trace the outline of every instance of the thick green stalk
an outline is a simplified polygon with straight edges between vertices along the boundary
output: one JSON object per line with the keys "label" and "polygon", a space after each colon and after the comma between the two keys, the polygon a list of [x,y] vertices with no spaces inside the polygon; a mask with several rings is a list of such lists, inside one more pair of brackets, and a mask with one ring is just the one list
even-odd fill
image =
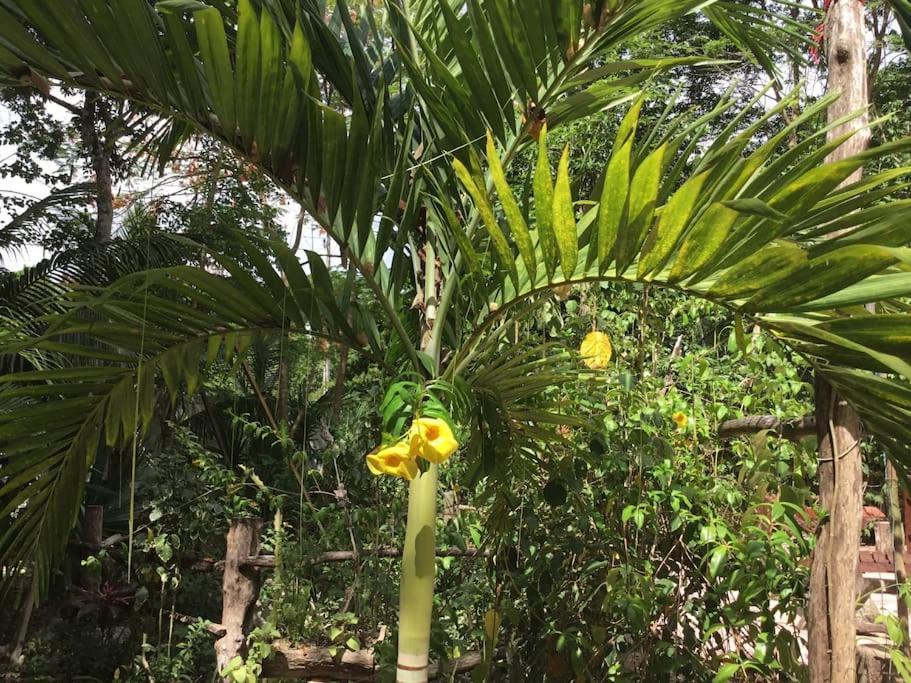
{"label": "thick green stalk", "polygon": [[[434,589],[436,544],[435,539],[436,505],[439,465],[431,464],[429,468],[410,482],[409,501],[400,589],[399,636],[397,681],[401,683],[422,683],[428,681],[429,651]],[[435,249],[429,240],[424,246],[424,327],[421,346],[427,352],[436,324],[437,294],[437,272]],[[439,356],[430,349],[436,374],[439,370]]]}
{"label": "thick green stalk", "polygon": [[403,551],[400,599],[397,679],[398,683],[422,683],[428,680],[429,651],[435,571],[435,532],[438,465],[432,464],[429,469],[410,482],[408,514],[405,543]]}

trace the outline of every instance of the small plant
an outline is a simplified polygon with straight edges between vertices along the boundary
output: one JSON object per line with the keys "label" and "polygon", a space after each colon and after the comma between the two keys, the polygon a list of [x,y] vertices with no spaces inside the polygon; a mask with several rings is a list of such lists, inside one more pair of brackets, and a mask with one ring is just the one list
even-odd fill
{"label": "small plant", "polygon": [[239,656],[233,657],[218,675],[228,678],[236,683],[257,683],[262,671],[262,662],[272,654],[271,640],[279,636],[278,632],[272,625],[266,624],[253,630],[248,637],[248,650],[246,658]]}

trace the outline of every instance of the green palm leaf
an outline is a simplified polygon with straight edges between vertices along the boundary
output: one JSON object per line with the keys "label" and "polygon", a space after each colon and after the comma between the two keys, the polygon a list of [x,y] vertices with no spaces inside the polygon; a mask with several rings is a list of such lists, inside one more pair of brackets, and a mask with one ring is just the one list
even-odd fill
{"label": "green palm leaf", "polygon": [[[568,281],[582,283],[601,279],[669,286],[725,306],[738,315],[747,315],[806,357],[866,415],[874,410],[859,378],[871,378],[889,395],[891,418],[876,417],[869,422],[877,437],[881,427],[892,457],[903,471],[911,472],[911,429],[904,418],[911,407],[911,330],[906,313],[891,313],[890,299],[911,295],[911,280],[907,275],[911,251],[899,246],[911,241],[911,203],[892,197],[906,185],[894,182],[911,173],[911,167],[901,168],[842,187],[843,180],[862,164],[911,148],[911,139],[888,143],[840,163],[820,164],[833,146],[783,148],[776,144],[805,122],[795,120],[766,144],[747,154],[743,151],[754,126],[736,135],[732,129],[698,146],[707,151],[675,164],[669,150],[679,149],[667,139],[655,141],[651,150],[630,150],[630,122],[620,128],[605,174],[601,203],[586,211],[574,224],[572,248],[565,233],[559,241],[561,253],[578,248],[580,266],[564,267]],[[500,320],[547,290],[548,284],[525,278],[518,284],[500,277],[485,292],[499,304],[493,313],[482,311],[466,349],[481,345]],[[593,249],[604,255],[603,228],[606,224],[608,245],[616,233],[615,258],[607,263],[586,253]],[[536,240],[536,256],[551,272],[562,258]],[[627,172],[617,173],[618,159],[642,159]],[[457,355],[448,372],[464,371],[463,356]],[[883,313],[870,314],[861,306],[879,301]],[[703,118],[681,134],[694,136],[701,127]],[[661,186],[679,188],[662,200]],[[836,237],[826,236],[837,226],[845,229]],[[625,203],[623,211],[602,202]],[[519,248],[510,244],[514,260]],[[536,177],[550,172],[537,168]],[[729,107],[717,107],[715,117]],[[690,167],[690,176],[679,170]]]}
{"label": "green palm leaf", "polygon": [[359,305],[349,311],[338,299],[319,257],[311,259],[309,276],[283,243],[271,248],[283,271],[277,271],[263,255],[263,246],[238,240],[245,255],[255,265],[253,276],[226,257],[216,256],[228,277],[187,266],[175,266],[128,275],[106,288],[84,288],[66,292],[59,302],[64,311],[41,317],[43,332],[37,338],[15,339],[0,345],[0,353],[66,353],[69,366],[21,372],[0,376],[0,400],[12,407],[0,414],[0,449],[4,481],[0,486],[0,517],[6,521],[0,529],[0,554],[14,567],[26,561],[34,562],[41,587],[62,555],[66,537],[77,517],[87,473],[99,445],[124,447],[147,429],[155,410],[155,376],[161,374],[171,397],[194,394],[199,385],[199,375],[219,357],[232,364],[240,361],[256,337],[300,333],[330,338],[371,355],[386,347],[369,312]]}

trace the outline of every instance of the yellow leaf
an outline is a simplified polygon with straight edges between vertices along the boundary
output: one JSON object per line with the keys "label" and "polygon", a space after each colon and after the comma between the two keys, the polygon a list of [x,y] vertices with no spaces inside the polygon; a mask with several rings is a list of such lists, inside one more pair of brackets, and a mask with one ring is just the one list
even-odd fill
{"label": "yellow leaf", "polygon": [[496,636],[503,618],[495,610],[491,609],[486,612],[484,622],[484,628],[485,636],[488,642],[495,642]]}
{"label": "yellow leaf", "polygon": [[612,357],[612,345],[609,336],[602,332],[594,331],[585,336],[580,346],[580,353],[585,364],[592,369],[602,369],[607,367]]}

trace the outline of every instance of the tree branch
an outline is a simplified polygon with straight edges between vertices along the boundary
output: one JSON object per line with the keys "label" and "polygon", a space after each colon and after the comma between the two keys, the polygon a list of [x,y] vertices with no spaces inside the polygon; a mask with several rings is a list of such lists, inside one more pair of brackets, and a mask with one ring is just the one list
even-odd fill
{"label": "tree branch", "polygon": [[774,432],[782,438],[797,441],[816,434],[816,420],[814,416],[784,420],[771,415],[758,415],[724,421],[719,428],[718,433],[719,438],[729,438],[751,434],[766,430]]}
{"label": "tree branch", "polygon": [[241,365],[245,376],[252,388],[263,411],[267,421],[272,428],[276,433],[280,431],[278,424],[258,383],[247,361],[243,361]]}

